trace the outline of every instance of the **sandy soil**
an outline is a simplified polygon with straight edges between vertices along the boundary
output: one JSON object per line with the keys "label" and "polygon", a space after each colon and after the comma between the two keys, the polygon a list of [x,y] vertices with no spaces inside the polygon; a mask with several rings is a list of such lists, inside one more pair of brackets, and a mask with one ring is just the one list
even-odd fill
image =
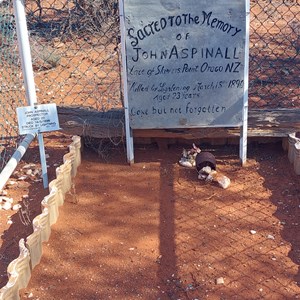
{"label": "sandy soil", "polygon": [[238,147],[204,148],[215,154],[219,169],[232,179],[231,186],[226,190],[211,184],[206,184],[198,180],[195,170],[183,168],[177,162],[183,147],[173,145],[166,151],[160,151],[154,146],[136,146],[136,164],[127,166],[123,149],[117,149],[104,160],[91,150],[85,149],[82,163],[74,181],[75,187],[67,196],[65,203],[61,208],[58,222],[53,226],[50,240],[45,244],[42,261],[34,270],[28,288],[21,291],[21,299],[169,299],[300,299],[300,237],[299,233],[300,207],[300,177],[295,175],[285,153],[278,144],[266,145],[252,145],[249,150],[249,158],[247,166],[243,168],[238,165]]}

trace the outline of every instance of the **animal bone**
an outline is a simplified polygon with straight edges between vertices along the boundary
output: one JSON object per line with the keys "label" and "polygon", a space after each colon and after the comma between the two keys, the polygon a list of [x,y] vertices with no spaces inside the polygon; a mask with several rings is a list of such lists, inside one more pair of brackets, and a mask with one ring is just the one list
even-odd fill
{"label": "animal bone", "polygon": [[199,171],[198,179],[207,181],[208,182],[215,182],[219,184],[223,189],[227,189],[229,186],[231,182],[229,178],[223,174],[214,170],[213,170],[208,166],[203,168]]}
{"label": "animal bone", "polygon": [[191,168],[196,167],[198,174],[198,179],[203,180],[207,182],[215,182],[219,184],[223,189],[227,189],[230,184],[230,179],[226,176],[220,172],[216,171],[216,160],[213,154],[209,152],[201,152],[201,149],[194,144],[190,150],[183,149],[182,156],[179,162],[180,165]]}

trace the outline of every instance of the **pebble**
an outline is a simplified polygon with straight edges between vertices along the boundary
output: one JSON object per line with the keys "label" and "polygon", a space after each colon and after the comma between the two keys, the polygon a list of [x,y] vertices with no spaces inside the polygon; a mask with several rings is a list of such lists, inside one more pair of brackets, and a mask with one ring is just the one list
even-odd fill
{"label": "pebble", "polygon": [[8,181],[7,184],[8,186],[12,186],[16,184],[17,184],[17,182],[12,180]]}
{"label": "pebble", "polygon": [[15,211],[19,210],[21,207],[21,205],[20,204],[17,204],[13,205],[12,209]]}
{"label": "pebble", "polygon": [[10,218],[7,222],[8,226],[9,225],[13,224],[13,222]]}
{"label": "pebble", "polygon": [[192,284],[188,284],[186,288],[187,292],[189,290],[195,290],[195,288],[193,284],[191,283]]}
{"label": "pebble", "polygon": [[33,175],[35,175],[35,176],[40,174],[40,170],[36,169],[33,171]]}
{"label": "pebble", "polygon": [[23,181],[27,179],[27,177],[28,176],[24,175],[19,177],[18,178],[19,181]]}
{"label": "pebble", "polygon": [[222,277],[220,277],[216,279],[216,284],[219,285],[223,285],[224,283],[224,278]]}
{"label": "pebble", "polygon": [[0,193],[0,195],[5,196],[9,195],[7,194],[9,193],[5,190],[1,190]]}
{"label": "pebble", "polygon": [[1,207],[2,209],[7,210],[11,209],[12,205],[11,203],[7,202],[5,202],[5,203],[1,205]]}
{"label": "pebble", "polygon": [[255,230],[250,230],[250,233],[253,235],[257,233]]}
{"label": "pebble", "polygon": [[272,235],[270,234],[266,236],[268,237],[266,238],[274,240],[276,238]]}
{"label": "pebble", "polygon": [[28,169],[25,174],[28,175],[32,175],[33,174],[33,170],[32,169]]}
{"label": "pebble", "polygon": [[3,201],[6,202],[13,203],[13,198],[5,197],[7,196],[2,196],[1,198],[0,196],[0,200],[1,204]]}
{"label": "pebble", "polygon": [[24,165],[22,169],[28,169],[33,168],[37,165],[36,164],[32,164],[34,163],[30,164]]}

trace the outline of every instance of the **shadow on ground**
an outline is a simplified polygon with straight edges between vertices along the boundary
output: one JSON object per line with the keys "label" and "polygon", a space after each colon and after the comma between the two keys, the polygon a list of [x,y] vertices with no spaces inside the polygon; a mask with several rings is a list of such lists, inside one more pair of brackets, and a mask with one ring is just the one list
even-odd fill
{"label": "shadow on ground", "polygon": [[228,190],[198,181],[195,170],[182,168],[177,164],[182,148],[177,145],[162,152],[154,147],[136,147],[136,164],[127,166],[124,156],[116,152],[105,161],[89,150],[85,151],[75,181],[75,189],[66,198],[65,204],[61,207],[58,222],[53,226],[50,241],[44,245],[43,260],[34,270],[30,284],[22,293],[22,300],[31,294],[38,299],[63,299],[67,293],[72,299],[238,299],[295,299],[300,296],[300,287],[295,283],[299,277],[299,242],[297,234],[299,215],[299,178],[291,172],[291,166],[287,164],[287,156],[278,145],[266,146],[260,145],[250,149],[248,164],[243,168],[239,166],[237,147],[226,147],[211,149],[217,158],[218,168],[233,180]]}

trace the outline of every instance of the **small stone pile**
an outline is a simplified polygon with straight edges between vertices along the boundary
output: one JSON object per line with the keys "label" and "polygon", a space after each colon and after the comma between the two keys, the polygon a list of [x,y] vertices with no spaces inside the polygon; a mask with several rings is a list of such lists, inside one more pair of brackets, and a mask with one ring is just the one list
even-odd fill
{"label": "small stone pile", "polygon": [[[42,181],[41,176],[41,172],[40,168],[36,164],[32,163],[24,165],[20,170],[15,171],[12,176],[13,179],[9,180],[6,185],[6,189],[0,191],[0,210],[12,210],[16,211],[20,209],[22,207],[20,203],[14,204],[14,199],[8,196],[9,193],[8,190],[18,186],[18,182],[27,181],[41,182]],[[23,195],[21,200],[27,199],[30,197],[27,195]]]}

